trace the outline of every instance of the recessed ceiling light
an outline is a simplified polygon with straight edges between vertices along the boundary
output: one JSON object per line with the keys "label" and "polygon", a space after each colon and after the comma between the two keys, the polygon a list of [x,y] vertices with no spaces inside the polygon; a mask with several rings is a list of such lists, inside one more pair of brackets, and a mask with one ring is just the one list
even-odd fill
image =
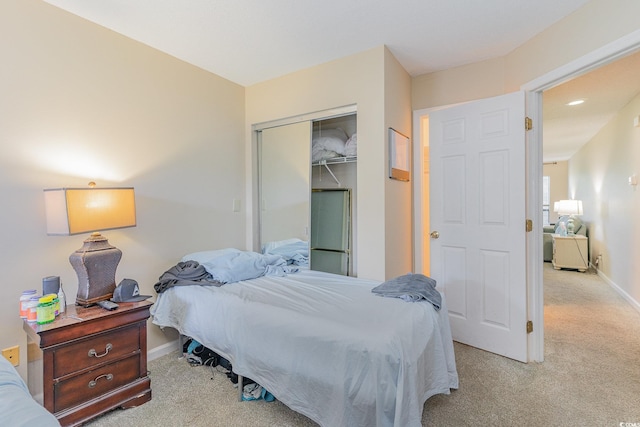
{"label": "recessed ceiling light", "polygon": [[571,106],[573,106],[581,104],[585,102],[585,100],[583,99],[579,99],[572,101],[566,104],[566,105]]}

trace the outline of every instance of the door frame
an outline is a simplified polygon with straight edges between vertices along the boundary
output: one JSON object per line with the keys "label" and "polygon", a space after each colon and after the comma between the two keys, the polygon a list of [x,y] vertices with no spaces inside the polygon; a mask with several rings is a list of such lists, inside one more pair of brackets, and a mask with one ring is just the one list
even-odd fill
{"label": "door frame", "polygon": [[[526,213],[528,218],[533,220],[533,229],[527,236],[526,248],[527,258],[527,302],[528,318],[533,322],[533,332],[528,335],[528,361],[544,362],[544,303],[543,280],[542,225],[542,169],[543,161],[542,138],[542,95],[544,91],[635,52],[640,50],[640,29],[627,35],[622,37],[522,85],[520,89],[526,92],[526,111],[533,123],[533,129],[527,133],[525,154],[526,170]],[[413,149],[414,177],[422,177],[413,181],[413,199],[419,201],[422,193],[423,157],[421,118],[438,109],[447,108],[454,105],[448,105],[417,110],[413,110]],[[414,271],[420,271],[423,263],[422,238],[424,230],[422,224],[422,203],[414,203]]]}

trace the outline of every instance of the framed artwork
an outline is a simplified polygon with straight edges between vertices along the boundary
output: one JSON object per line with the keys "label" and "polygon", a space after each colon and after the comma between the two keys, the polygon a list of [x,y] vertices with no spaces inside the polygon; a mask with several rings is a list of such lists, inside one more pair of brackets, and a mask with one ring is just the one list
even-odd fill
{"label": "framed artwork", "polygon": [[404,181],[410,181],[411,149],[410,138],[400,133],[392,128],[389,128],[389,133],[388,137],[389,143],[389,178]]}

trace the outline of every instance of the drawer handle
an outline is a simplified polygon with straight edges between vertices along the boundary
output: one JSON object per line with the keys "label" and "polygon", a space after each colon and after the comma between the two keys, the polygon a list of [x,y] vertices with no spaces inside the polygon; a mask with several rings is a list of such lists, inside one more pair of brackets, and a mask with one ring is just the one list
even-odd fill
{"label": "drawer handle", "polygon": [[95,387],[97,385],[97,381],[102,378],[106,378],[109,382],[110,381],[113,379],[113,374],[109,373],[111,374],[104,374],[97,377],[93,380],[88,383],[88,387],[91,388]]}
{"label": "drawer handle", "polygon": [[93,357],[100,358],[106,356],[113,347],[111,343],[108,343],[105,348],[105,352],[102,354],[98,355],[95,349],[93,349],[93,348],[89,350],[88,355],[89,357]]}

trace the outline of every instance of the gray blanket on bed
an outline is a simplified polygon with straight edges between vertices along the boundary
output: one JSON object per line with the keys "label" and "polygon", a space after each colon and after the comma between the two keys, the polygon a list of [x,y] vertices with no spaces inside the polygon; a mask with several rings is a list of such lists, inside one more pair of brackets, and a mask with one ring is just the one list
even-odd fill
{"label": "gray blanket on bed", "polygon": [[441,295],[436,288],[436,281],[433,279],[421,274],[416,274],[410,273],[389,280],[372,289],[372,292],[380,296],[400,298],[406,301],[411,302],[425,300],[429,302],[434,306],[436,310],[440,310],[441,304]]}
{"label": "gray blanket on bed", "polygon": [[180,262],[161,275],[158,282],[153,286],[157,293],[163,292],[168,288],[174,286],[199,285],[220,286],[223,283],[213,279],[211,274],[201,265],[195,261],[186,261]]}

